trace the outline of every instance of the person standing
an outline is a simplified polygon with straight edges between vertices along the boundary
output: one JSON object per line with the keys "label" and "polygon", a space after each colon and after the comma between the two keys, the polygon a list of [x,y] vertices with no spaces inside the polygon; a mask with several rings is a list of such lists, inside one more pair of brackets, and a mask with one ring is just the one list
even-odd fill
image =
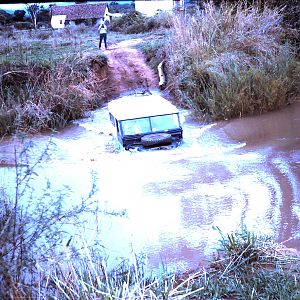
{"label": "person standing", "polygon": [[100,35],[99,45],[99,49],[101,49],[102,40],[104,41],[105,49],[107,49],[107,25],[106,27],[105,22],[102,22],[99,27]]}

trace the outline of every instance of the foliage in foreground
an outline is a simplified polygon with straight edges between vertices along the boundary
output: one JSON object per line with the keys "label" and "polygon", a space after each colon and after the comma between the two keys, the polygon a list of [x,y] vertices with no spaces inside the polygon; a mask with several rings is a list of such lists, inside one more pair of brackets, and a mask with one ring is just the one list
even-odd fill
{"label": "foliage in foreground", "polygon": [[225,298],[236,299],[286,299],[287,295],[291,299],[296,299],[300,288],[300,278],[299,257],[286,256],[281,253],[278,245],[274,245],[266,238],[259,238],[243,228],[242,231],[225,235],[221,234],[221,249],[212,264],[206,269],[180,274],[165,274],[158,278],[146,277],[144,267],[140,260],[134,257],[131,261],[108,273],[99,261],[91,259],[82,260],[83,265],[75,267],[72,262],[67,266],[61,267],[58,272],[50,274],[57,297],[61,299],[74,299],[81,296],[87,299],[101,298],[114,299],[221,299]]}
{"label": "foliage in foreground", "polygon": [[[65,237],[70,237],[65,226],[74,227],[72,234],[76,235],[87,221],[81,216],[86,213],[93,214],[96,210],[92,197],[95,192],[95,185],[93,184],[87,196],[79,201],[73,201],[72,205],[66,205],[66,202],[72,202],[68,197],[68,186],[55,190],[51,188],[51,182],[45,181],[45,185],[37,187],[35,181],[38,175],[36,169],[40,162],[45,160],[52,145],[51,143],[39,154],[32,150],[32,143],[22,140],[20,149],[15,149],[15,165],[7,169],[8,178],[1,178],[2,185],[0,191],[0,299],[47,299],[44,288],[45,274],[40,271],[40,266],[46,262],[50,268],[50,263],[54,258],[54,253],[59,253],[61,260],[65,241]],[[35,164],[30,164],[32,154],[36,158]],[[72,257],[76,256],[77,252],[73,250]],[[8,184],[4,180],[9,180]],[[37,194],[39,195],[36,202]]]}
{"label": "foliage in foreground", "polygon": [[[64,197],[58,197],[56,202],[52,200],[51,211],[44,200],[38,202],[38,208],[33,215],[21,208],[19,201],[22,196],[22,187],[24,182],[20,181],[17,189],[15,201],[11,205],[3,192],[1,198],[0,239],[1,243],[0,260],[0,297],[7,299],[73,299],[221,299],[225,298],[236,299],[285,299],[288,294],[290,299],[296,299],[300,289],[300,258],[289,255],[284,255],[279,245],[273,245],[269,238],[258,237],[245,229],[235,233],[224,234],[218,229],[221,235],[220,248],[209,267],[181,274],[163,274],[159,277],[154,277],[147,272],[143,259],[132,255],[131,259],[123,262],[114,269],[110,270],[97,246],[93,248],[87,246],[83,240],[81,248],[76,247],[70,239],[66,244],[59,240],[63,232],[63,226],[73,220],[79,225],[80,216],[87,208],[86,204],[65,212],[62,205]],[[27,176],[34,176],[33,170],[27,170],[25,177],[26,181]],[[29,185],[25,184],[27,190]]]}
{"label": "foliage in foreground", "polygon": [[195,110],[198,115],[208,114],[214,119],[226,119],[265,112],[283,107],[289,103],[297,84],[297,62],[293,53],[293,49],[286,43],[281,42],[284,32],[281,24],[282,16],[278,9],[260,9],[254,6],[245,8],[240,4],[235,6],[223,5],[218,8],[209,2],[203,10],[199,11],[194,15],[177,15],[173,17],[173,33],[166,47],[167,58],[166,63],[166,68],[169,81],[169,87],[178,98],[182,99],[183,104]]}

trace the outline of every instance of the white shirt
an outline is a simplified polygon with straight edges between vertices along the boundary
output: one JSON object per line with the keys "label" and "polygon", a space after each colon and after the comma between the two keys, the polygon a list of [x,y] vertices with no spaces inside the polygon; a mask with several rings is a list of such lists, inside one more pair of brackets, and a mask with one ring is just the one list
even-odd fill
{"label": "white shirt", "polygon": [[100,34],[105,33],[107,33],[107,27],[103,22],[101,25],[100,23],[99,30],[100,30]]}

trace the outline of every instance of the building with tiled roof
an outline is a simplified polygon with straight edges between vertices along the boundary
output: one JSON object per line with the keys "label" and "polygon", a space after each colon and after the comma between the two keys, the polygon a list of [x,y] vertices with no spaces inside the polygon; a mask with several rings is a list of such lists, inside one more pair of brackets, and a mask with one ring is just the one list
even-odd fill
{"label": "building with tiled roof", "polygon": [[103,3],[99,3],[97,4],[80,4],[61,6],[52,6],[51,11],[51,24],[53,28],[64,28],[66,23],[74,23],[81,20],[91,20],[96,21],[108,15],[108,8],[107,4]]}

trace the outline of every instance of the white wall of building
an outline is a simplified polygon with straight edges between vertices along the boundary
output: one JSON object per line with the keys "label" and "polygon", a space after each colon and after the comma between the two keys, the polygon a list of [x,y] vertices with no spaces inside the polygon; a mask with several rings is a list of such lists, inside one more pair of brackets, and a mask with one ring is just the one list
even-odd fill
{"label": "white wall of building", "polygon": [[147,15],[147,16],[151,16],[154,15],[161,10],[162,11],[172,11],[173,7],[173,0],[150,0],[152,1],[146,0],[138,0],[140,1],[135,1],[135,10]]}
{"label": "white wall of building", "polygon": [[64,28],[65,26],[66,15],[55,15],[57,16],[52,16],[51,20],[51,24],[52,28],[57,29]]}

